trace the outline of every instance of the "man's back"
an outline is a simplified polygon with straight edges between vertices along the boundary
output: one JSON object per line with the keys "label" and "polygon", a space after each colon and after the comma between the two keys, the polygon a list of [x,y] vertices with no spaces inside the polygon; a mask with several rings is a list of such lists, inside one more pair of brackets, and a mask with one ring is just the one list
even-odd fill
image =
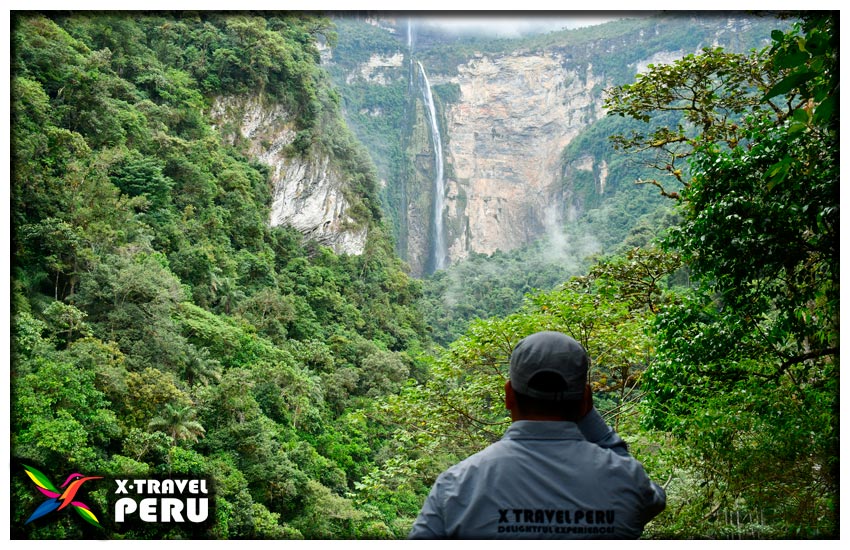
{"label": "man's back", "polygon": [[509,378],[505,384],[505,406],[511,413],[512,423],[501,440],[445,471],[437,478],[410,533],[409,538],[638,538],[646,523],[664,509],[666,502],[665,490],[649,480],[641,464],[630,456],[625,442],[609,427],[593,405],[592,389],[587,380],[589,360],[585,350],[574,338],[559,332],[541,331],[523,338],[511,352]]}
{"label": "man's back", "polygon": [[[621,439],[608,429],[605,444],[588,441],[579,426],[572,422],[517,421],[507,430],[503,439],[445,471],[437,480],[410,534],[410,538],[638,538],[647,522],[664,508],[665,496],[662,489],[650,481],[639,462],[629,455]],[[595,411],[597,425],[601,420]]]}

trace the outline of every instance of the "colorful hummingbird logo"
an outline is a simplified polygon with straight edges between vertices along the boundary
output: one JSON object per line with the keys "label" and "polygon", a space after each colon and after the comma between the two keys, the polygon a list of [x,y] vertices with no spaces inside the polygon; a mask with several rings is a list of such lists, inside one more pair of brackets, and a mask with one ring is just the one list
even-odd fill
{"label": "colorful hummingbird logo", "polygon": [[55,488],[48,478],[39,471],[32,467],[24,465],[24,469],[39,491],[49,498],[36,509],[25,523],[27,524],[50,513],[67,507],[72,506],[83,519],[92,524],[100,527],[99,521],[86,504],[74,499],[82,484],[89,480],[102,479],[102,477],[90,476],[86,477],[78,473],[71,474],[60,487],[60,489]]}

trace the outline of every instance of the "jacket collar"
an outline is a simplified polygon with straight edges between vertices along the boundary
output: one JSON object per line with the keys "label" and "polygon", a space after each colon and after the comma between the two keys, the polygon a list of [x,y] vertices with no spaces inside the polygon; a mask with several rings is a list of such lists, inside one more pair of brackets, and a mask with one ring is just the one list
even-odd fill
{"label": "jacket collar", "polygon": [[541,421],[519,420],[513,422],[503,435],[503,439],[585,439],[575,422],[563,421]]}

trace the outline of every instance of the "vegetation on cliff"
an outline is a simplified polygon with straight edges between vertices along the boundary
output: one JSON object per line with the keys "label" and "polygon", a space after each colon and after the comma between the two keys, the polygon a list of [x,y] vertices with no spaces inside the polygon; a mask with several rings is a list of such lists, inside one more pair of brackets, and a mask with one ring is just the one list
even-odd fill
{"label": "vegetation on cliff", "polygon": [[[21,15],[14,18],[12,88],[13,182],[12,451],[16,459],[61,475],[78,469],[114,477],[159,475],[204,476],[216,480],[215,520],[205,535],[221,538],[335,537],[380,536],[383,528],[349,498],[352,484],[374,460],[380,446],[346,418],[358,403],[398,389],[408,377],[423,376],[418,355],[425,334],[414,305],[421,284],[405,275],[377,214],[374,169],[341,124],[333,92],[318,64],[315,35],[329,33],[328,21],[319,17],[71,15]],[[286,228],[268,228],[270,190],[267,169],[221,139],[207,115],[214,96],[259,91],[292,112],[307,154],[316,146],[328,151],[347,169],[352,192],[372,214],[369,242],[361,256],[338,256]],[[69,515],[52,524],[22,526],[37,497],[22,472],[13,472],[14,534],[40,538],[81,536],[82,524]],[[163,529],[102,533],[108,536],[151,538],[180,536]],[[107,487],[92,487],[90,504],[106,511]]]}

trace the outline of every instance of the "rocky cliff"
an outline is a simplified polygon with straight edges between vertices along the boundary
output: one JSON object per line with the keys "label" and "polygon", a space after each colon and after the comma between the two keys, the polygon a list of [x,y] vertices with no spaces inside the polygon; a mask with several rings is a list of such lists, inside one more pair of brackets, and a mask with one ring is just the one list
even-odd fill
{"label": "rocky cliff", "polygon": [[[594,151],[573,151],[568,158],[564,150],[575,138],[604,118],[602,92],[606,86],[626,83],[651,63],[668,63],[708,46],[733,46],[742,51],[768,38],[772,21],[756,24],[746,17],[693,15],[619,22],[600,29],[555,34],[536,43],[517,41],[514,49],[504,42],[495,47],[444,46],[439,50],[427,50],[439,40],[414,43],[406,20],[388,20],[381,26],[371,19],[358,28],[346,21],[329,67],[346,98],[347,120],[367,144],[379,142],[376,127],[390,134],[383,139],[401,142],[404,156],[381,175],[387,186],[385,208],[395,209],[399,253],[408,261],[414,274],[429,273],[435,265],[435,228],[443,226],[449,264],[473,254],[512,250],[561,227],[584,208],[588,190],[601,198],[634,181],[635,177],[609,177],[610,158],[600,152],[608,143],[595,144]],[[442,139],[445,171],[443,223],[435,223],[433,189],[435,158],[421,87],[424,81],[413,68],[421,61],[433,88]],[[364,34],[346,45],[345,32]],[[382,123],[391,119],[403,121],[401,129]],[[381,51],[362,51],[365,42]],[[385,155],[386,150],[372,149],[374,155]],[[375,162],[387,165],[386,159],[378,158]]]}
{"label": "rocky cliff", "polygon": [[248,153],[271,169],[271,182],[273,190],[269,222],[271,226],[290,225],[307,237],[333,249],[336,253],[359,254],[364,250],[368,229],[361,223],[357,223],[349,214],[350,203],[345,194],[346,180],[334,166],[328,154],[314,151],[307,155],[296,155],[289,148],[297,135],[291,117],[279,104],[266,103],[257,96],[217,98],[210,113],[231,143],[247,140]]}
{"label": "rocky cliff", "polygon": [[447,220],[450,257],[452,261],[464,258],[471,252],[486,253],[516,248],[545,233],[548,225],[561,225],[561,209],[559,205],[561,154],[572,138],[603,114],[595,89],[601,82],[590,65],[581,68],[567,67],[561,54],[548,52],[535,54],[516,54],[497,57],[477,56],[458,68],[458,75],[448,79],[460,89],[459,101],[445,108],[445,131],[448,137],[447,161],[453,168],[453,176],[447,180]]}

